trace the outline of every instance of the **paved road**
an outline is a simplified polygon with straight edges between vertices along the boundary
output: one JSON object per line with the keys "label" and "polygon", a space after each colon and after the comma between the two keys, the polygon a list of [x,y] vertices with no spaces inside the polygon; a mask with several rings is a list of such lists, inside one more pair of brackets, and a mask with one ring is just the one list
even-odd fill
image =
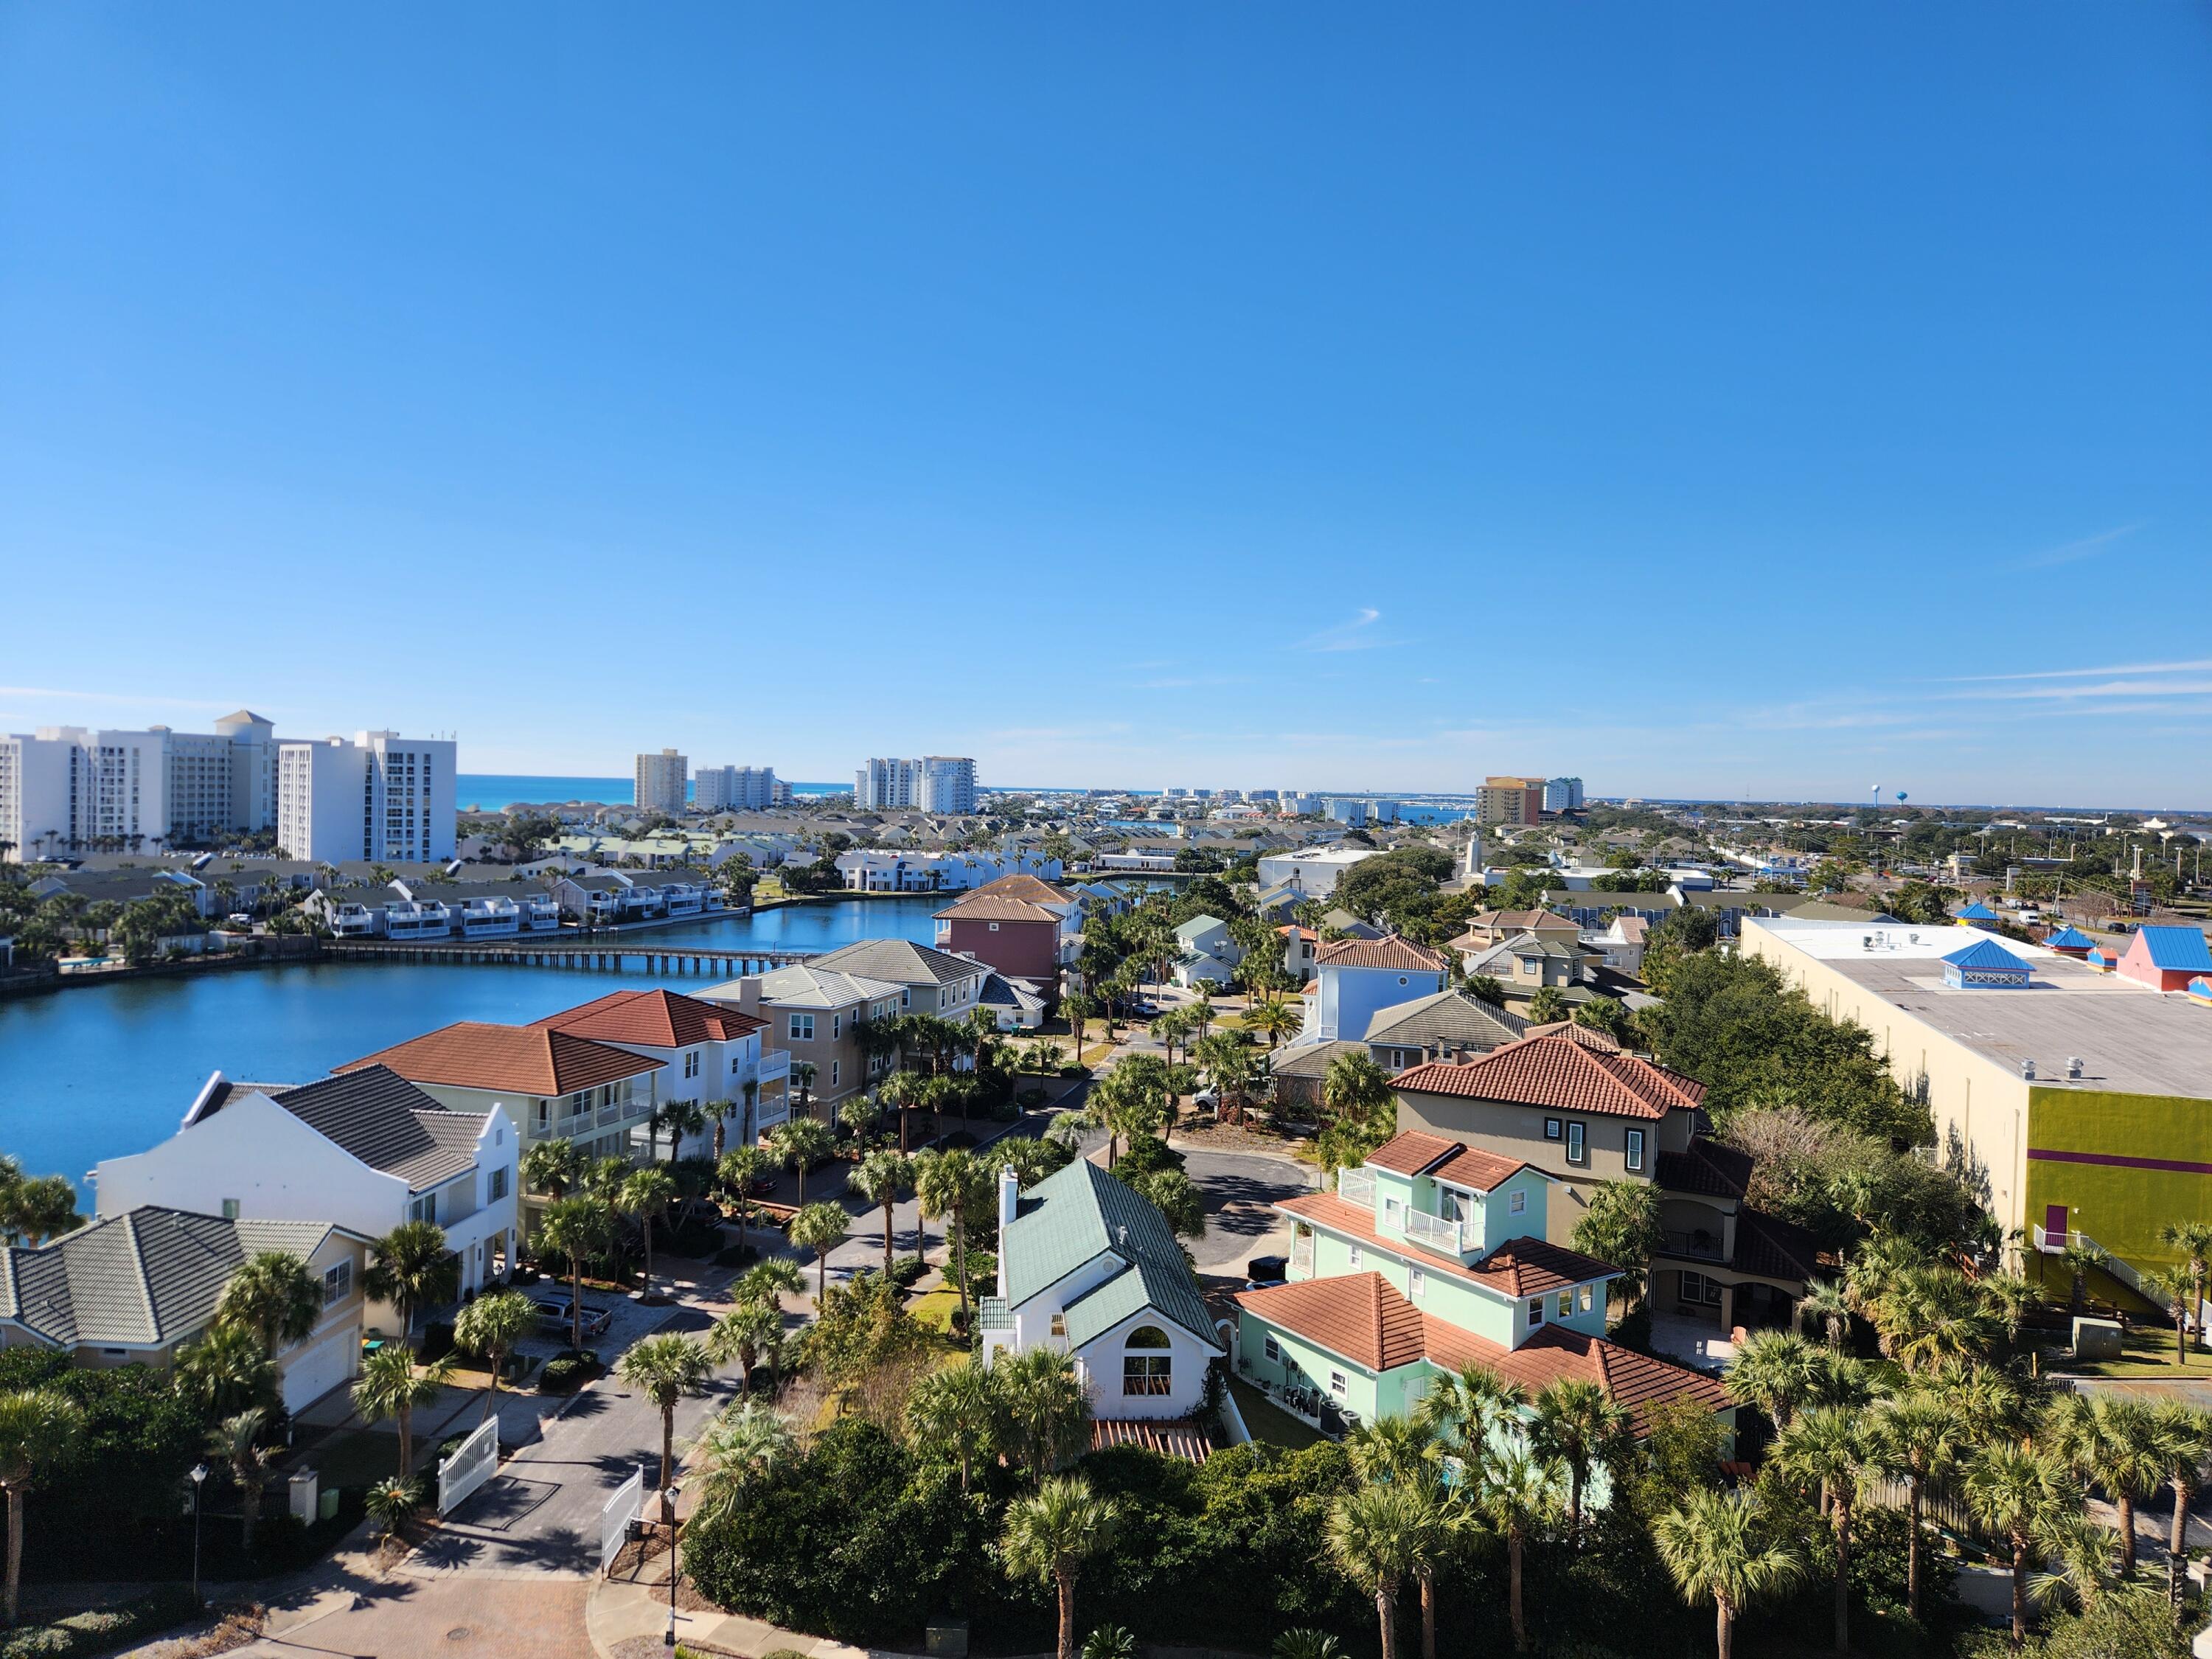
{"label": "paved road", "polygon": [[[1279,1253],[1286,1245],[1289,1226],[1271,1207],[1279,1200],[1313,1189],[1316,1171],[1293,1159],[1268,1154],[1231,1152],[1177,1145],[1185,1159],[1185,1171],[1204,1194],[1208,1229],[1204,1238],[1188,1242],[1200,1273],[1241,1267],[1254,1254]],[[1081,1142],[1086,1156],[1105,1146],[1103,1131],[1085,1131]]]}

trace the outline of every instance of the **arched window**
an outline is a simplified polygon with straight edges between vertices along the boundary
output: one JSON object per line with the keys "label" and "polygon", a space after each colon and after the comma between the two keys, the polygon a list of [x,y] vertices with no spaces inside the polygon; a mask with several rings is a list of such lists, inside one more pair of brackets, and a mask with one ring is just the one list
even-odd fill
{"label": "arched window", "polygon": [[1172,1389],[1171,1343],[1166,1333],[1156,1326],[1146,1325],[1133,1331],[1125,1343],[1123,1390],[1125,1396],[1168,1395]]}

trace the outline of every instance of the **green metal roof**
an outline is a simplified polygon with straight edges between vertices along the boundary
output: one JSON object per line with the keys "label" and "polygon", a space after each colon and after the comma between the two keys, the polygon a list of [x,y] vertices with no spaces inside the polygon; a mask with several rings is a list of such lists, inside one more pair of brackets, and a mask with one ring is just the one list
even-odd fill
{"label": "green metal roof", "polygon": [[1002,1231],[1001,1249],[1007,1272],[1008,1304],[1018,1306],[1105,1254],[1115,1255],[1119,1263],[1103,1281],[1077,1298],[1066,1309],[1069,1340],[1079,1346],[1147,1305],[1211,1346],[1218,1346],[1212,1320],[1180,1247],[1159,1211],[1125,1184],[1087,1159],[1078,1159],[1022,1195],[1017,1218]]}

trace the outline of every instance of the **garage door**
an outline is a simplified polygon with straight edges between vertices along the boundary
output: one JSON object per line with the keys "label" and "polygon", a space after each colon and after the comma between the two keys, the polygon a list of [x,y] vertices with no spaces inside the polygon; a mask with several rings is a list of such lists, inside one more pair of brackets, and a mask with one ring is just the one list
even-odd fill
{"label": "garage door", "polygon": [[359,1351],[359,1329],[349,1328],[292,1357],[283,1369],[283,1397],[287,1410],[295,1413],[351,1379],[355,1372],[354,1360]]}

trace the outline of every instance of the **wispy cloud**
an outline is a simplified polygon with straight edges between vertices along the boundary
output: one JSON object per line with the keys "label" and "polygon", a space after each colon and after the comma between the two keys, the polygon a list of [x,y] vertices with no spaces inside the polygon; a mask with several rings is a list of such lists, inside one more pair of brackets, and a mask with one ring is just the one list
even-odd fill
{"label": "wispy cloud", "polygon": [[133,707],[161,707],[185,709],[215,709],[225,707],[224,702],[171,696],[52,688],[0,685],[0,696],[43,701]]}
{"label": "wispy cloud", "polygon": [[2100,556],[2110,550],[2116,544],[2145,526],[2140,522],[2111,528],[2041,552],[2021,562],[2018,568],[2027,569],[2044,568],[2067,564]]}
{"label": "wispy cloud", "polygon": [[1253,678],[1249,675],[1211,675],[1207,676],[1168,676],[1133,682],[1133,690],[1176,690],[1249,684]]}
{"label": "wispy cloud", "polygon": [[2094,678],[2112,675],[2178,673],[2212,670],[2212,658],[2183,661],[2105,665],[2089,667],[1955,677],[1935,682],[1940,684],[1968,684]]}
{"label": "wispy cloud", "polygon": [[1310,652],[1333,653],[1366,650],[1398,643],[1376,629],[1382,613],[1373,608],[1361,608],[1350,620],[1322,630],[1298,642],[1297,648]]}

